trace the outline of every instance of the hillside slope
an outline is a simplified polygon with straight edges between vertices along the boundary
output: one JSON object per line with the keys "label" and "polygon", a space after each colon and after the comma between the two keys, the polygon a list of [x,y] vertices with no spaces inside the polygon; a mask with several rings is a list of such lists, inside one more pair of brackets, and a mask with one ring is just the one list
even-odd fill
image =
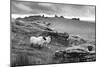
{"label": "hillside slope", "polygon": [[32,22],[39,22],[37,21],[42,22],[44,22],[51,23],[50,27],[49,25],[50,28],[59,32],[63,32],[61,33],[65,32],[69,33],[71,35],[78,35],[88,40],[95,40],[95,31],[96,33],[95,28],[96,28],[95,25],[96,25],[95,22],[91,22],[85,21],[76,20],[61,18],[44,18],[40,19]]}

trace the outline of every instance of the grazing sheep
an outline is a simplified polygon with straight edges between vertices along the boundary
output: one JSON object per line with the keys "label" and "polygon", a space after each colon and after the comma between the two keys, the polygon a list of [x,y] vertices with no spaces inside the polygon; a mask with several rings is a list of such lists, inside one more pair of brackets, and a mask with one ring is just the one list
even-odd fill
{"label": "grazing sheep", "polygon": [[36,45],[36,44],[40,46],[42,46],[46,45],[47,47],[48,42],[49,44],[51,40],[50,36],[46,37],[41,36],[37,37],[34,36],[30,37],[30,42],[33,46],[33,44]]}
{"label": "grazing sheep", "polygon": [[33,36],[31,37],[30,38],[30,43],[32,44],[36,44],[40,45],[44,43],[43,37],[42,36],[38,37]]}
{"label": "grazing sheep", "polygon": [[51,48],[47,45],[51,42],[51,37],[50,36],[46,36],[48,37],[44,37],[46,38],[45,42],[45,46],[49,48],[49,49]]}
{"label": "grazing sheep", "polygon": [[51,37],[49,36],[47,37],[46,38],[46,42],[49,43],[51,42]]}

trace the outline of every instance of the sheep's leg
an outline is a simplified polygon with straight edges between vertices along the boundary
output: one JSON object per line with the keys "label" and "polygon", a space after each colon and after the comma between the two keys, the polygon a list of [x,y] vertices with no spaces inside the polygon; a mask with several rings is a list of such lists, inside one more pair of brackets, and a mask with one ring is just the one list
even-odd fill
{"label": "sheep's leg", "polygon": [[38,46],[38,44],[34,44],[32,43],[31,42],[30,47],[35,48],[39,47]]}
{"label": "sheep's leg", "polygon": [[31,43],[30,46],[33,47],[33,43]]}
{"label": "sheep's leg", "polygon": [[31,45],[32,49],[33,47],[37,47],[36,44],[31,43],[30,47]]}
{"label": "sheep's leg", "polygon": [[42,47],[42,46],[38,44],[37,43],[38,47],[36,48],[41,49]]}

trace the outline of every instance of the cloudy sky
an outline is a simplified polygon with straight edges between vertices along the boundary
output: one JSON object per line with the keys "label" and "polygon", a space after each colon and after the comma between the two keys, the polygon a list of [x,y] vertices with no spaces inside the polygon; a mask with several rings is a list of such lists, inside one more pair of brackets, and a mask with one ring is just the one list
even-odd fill
{"label": "cloudy sky", "polygon": [[25,1],[12,0],[11,5],[11,12],[13,16],[17,16],[28,15],[34,14],[33,15],[35,14],[39,14],[44,15],[42,14],[49,16],[54,16],[55,14],[59,16],[61,16],[61,15],[67,18],[78,17],[83,20],[94,21],[95,21],[95,6],[91,6],[87,5],[89,6],[83,5],[79,5],[65,4],[50,3],[41,2],[27,1],[23,0]]}

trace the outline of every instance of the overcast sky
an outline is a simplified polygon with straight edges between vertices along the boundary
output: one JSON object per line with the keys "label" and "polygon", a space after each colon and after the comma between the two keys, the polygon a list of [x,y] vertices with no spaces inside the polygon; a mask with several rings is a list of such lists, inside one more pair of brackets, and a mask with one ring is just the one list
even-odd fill
{"label": "overcast sky", "polygon": [[68,17],[78,17],[83,20],[95,21],[95,6],[80,5],[65,4],[50,3],[38,2],[31,1],[27,1],[23,0],[25,1],[20,1],[12,0],[11,5],[11,13],[14,15],[24,15],[39,14],[44,14],[50,16],[54,16],[55,14],[59,16],[61,16],[61,15],[67,18]]}

